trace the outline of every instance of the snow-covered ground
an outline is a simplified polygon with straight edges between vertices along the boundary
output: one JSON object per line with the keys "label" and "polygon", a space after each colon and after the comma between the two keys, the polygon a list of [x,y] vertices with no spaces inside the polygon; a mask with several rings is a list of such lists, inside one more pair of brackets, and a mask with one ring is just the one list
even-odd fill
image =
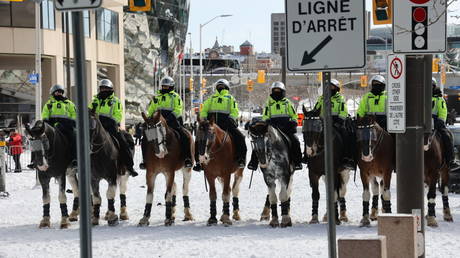
{"label": "snow-covered ground", "polygon": [[[109,227],[103,220],[102,225],[93,228],[93,257],[282,257],[327,257],[327,224],[310,225],[306,222],[311,219],[311,194],[306,169],[295,173],[291,205],[293,227],[272,229],[264,222],[258,222],[266,194],[266,188],[260,172],[255,171],[251,189],[248,189],[251,172],[246,170],[240,193],[240,207],[242,220],[229,227],[222,226],[206,227],[209,211],[209,199],[205,190],[203,173],[193,172],[190,197],[191,206],[195,221],[183,223],[182,200],[179,186],[176,224],[171,227],[163,227],[164,213],[163,199],[165,188],[164,177],[158,176],[154,205],[149,227],[139,228],[137,224],[142,216],[145,203],[145,171],[141,171],[140,176],[130,179],[127,200],[130,220],[115,227]],[[34,172],[7,173],[7,188],[11,195],[8,199],[0,199],[0,257],[79,257],[79,223],[73,223],[69,229],[59,230],[60,213],[57,198],[57,185],[52,183],[51,229],[37,229],[42,213],[41,188],[32,189],[35,183]],[[442,222],[442,207],[441,198],[438,194],[436,211],[438,216],[439,228],[426,228],[426,257],[457,257],[460,250],[460,195],[450,195],[450,203],[455,223]],[[350,181],[348,185],[347,203],[350,222],[337,227],[337,237],[364,235],[372,236],[377,234],[376,222],[372,222],[371,228],[359,228],[362,209],[362,188],[358,174],[355,182]],[[321,183],[320,217],[325,211],[325,186]],[[392,209],[396,212],[396,176],[392,181]],[[68,208],[72,206],[72,196],[68,193]],[[181,187],[182,177],[178,172],[176,180]],[[223,203],[219,200],[218,205],[218,217]],[[140,160],[139,150],[136,156],[136,167]],[[103,199],[103,212],[108,203]],[[101,190],[105,192],[106,186],[105,182]],[[115,204],[118,212],[119,199]]]}

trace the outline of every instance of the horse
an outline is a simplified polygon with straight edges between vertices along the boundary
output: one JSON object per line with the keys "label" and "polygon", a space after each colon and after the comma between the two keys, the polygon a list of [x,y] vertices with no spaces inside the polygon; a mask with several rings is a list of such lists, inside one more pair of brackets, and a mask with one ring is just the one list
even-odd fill
{"label": "horse", "polygon": [[[121,161],[118,142],[105,130],[96,114],[90,110],[89,121],[90,119],[90,145],[91,175],[92,201],[93,204],[92,225],[99,225],[101,200],[101,196],[99,190],[99,184],[102,179],[108,181],[108,188],[106,194],[108,201],[108,210],[105,215],[104,219],[107,220],[109,226],[114,226],[118,224],[120,220],[129,220],[126,205],[126,197],[127,185],[129,174]],[[118,183],[120,194],[120,219],[115,213],[115,198],[117,187]]]}
{"label": "horse", "polygon": [[435,213],[436,185],[441,177],[440,187],[439,189],[442,194],[443,208],[443,219],[448,222],[453,222],[453,218],[450,211],[448,197],[449,187],[449,169],[447,164],[444,160],[443,154],[443,149],[441,137],[436,129],[430,134],[424,134],[424,181],[428,188],[427,198],[428,200],[428,213],[426,217],[428,226],[433,227],[437,227],[438,225]]}
{"label": "horse", "polygon": [[[308,163],[309,179],[312,190],[312,218],[309,223],[311,224],[315,224],[319,223],[318,216],[318,210],[320,194],[319,191],[319,179],[325,175],[324,152],[324,130],[323,121],[318,110],[308,111],[303,107],[304,118],[302,130],[305,144],[305,149],[308,159]],[[344,152],[342,139],[340,137],[338,132],[334,128],[333,133],[333,144],[334,170],[332,171],[335,175],[335,180],[334,184],[335,194],[334,198],[335,204],[336,224],[341,224],[341,222],[347,222],[348,218],[346,212],[346,203],[345,199],[346,189],[346,185],[349,179],[349,170],[344,167],[342,163],[343,152]],[[340,205],[340,218],[337,206],[337,199],[339,199]],[[327,216],[324,214],[323,221],[327,221]]]}
{"label": "horse", "polygon": [[[210,217],[207,222],[207,226],[217,225],[216,198],[217,200],[215,181],[217,177],[223,186],[222,201],[223,199],[223,213],[219,220],[226,226],[232,225],[232,221],[230,218],[230,192],[232,192],[233,200],[232,198],[233,213],[232,218],[237,221],[241,220],[239,212],[239,196],[240,184],[243,177],[243,168],[239,168],[235,160],[234,154],[235,146],[229,134],[221,129],[213,120],[200,120],[198,124],[196,140],[195,144],[198,152],[200,162],[203,167],[205,176],[209,185],[210,211]],[[233,184],[234,185],[230,186],[232,173],[234,175]]]}
{"label": "horse", "polygon": [[[269,224],[272,227],[288,227],[292,226],[290,214],[290,198],[292,187],[294,169],[294,165],[289,156],[289,144],[286,138],[280,130],[262,121],[250,126],[249,130],[252,141],[253,148],[258,158],[263,176],[268,189],[268,200],[272,218]],[[281,212],[282,218],[280,224],[278,219],[276,185],[277,179],[280,184],[280,190],[279,197],[281,204]],[[270,216],[266,201],[261,220],[268,220]]]}
{"label": "horse", "polygon": [[[49,186],[50,180],[53,176],[58,182],[59,186],[59,193],[58,197],[60,202],[61,216],[60,229],[69,228],[69,217],[67,208],[66,185],[66,175],[75,193],[78,195],[78,188],[76,176],[76,167],[70,167],[72,161],[68,142],[64,135],[57,129],[42,120],[37,120],[30,125],[26,124],[25,128],[30,140],[30,146],[32,154],[32,162],[37,168],[39,181],[42,188],[43,216],[38,228],[50,228],[50,192]],[[78,216],[78,197],[74,198],[74,208],[72,212],[73,219]]]}
{"label": "horse", "polygon": [[[370,220],[375,221],[378,215],[378,199],[380,194],[382,199],[383,213],[391,213],[391,194],[390,189],[392,172],[395,168],[395,150],[394,141],[391,135],[382,128],[376,123],[375,116],[367,115],[357,119],[357,143],[356,156],[358,161],[358,165],[360,169],[360,175],[363,186],[363,215],[360,226],[370,226]],[[370,181],[372,189],[372,207],[370,217],[369,214],[369,204],[370,198],[369,185]],[[381,179],[379,184],[378,179]]]}
{"label": "horse", "polygon": [[[143,112],[142,116],[145,122],[145,127],[143,140],[145,145],[145,149],[143,149],[143,155],[147,172],[146,177],[147,190],[146,203],[143,216],[139,222],[138,226],[148,226],[152,207],[154,189],[156,177],[161,173],[166,177],[166,185],[165,202],[166,208],[164,225],[169,226],[173,225],[175,220],[176,192],[176,184],[174,181],[176,171],[181,170],[183,175],[183,185],[184,221],[190,221],[194,219],[190,210],[189,193],[189,185],[191,177],[191,168],[185,168],[185,157],[181,150],[179,135],[173,129],[168,126],[166,121],[158,110],[151,117],[147,117]],[[190,132],[186,131],[191,143],[191,137]],[[191,146],[191,153],[193,153],[193,146]]]}

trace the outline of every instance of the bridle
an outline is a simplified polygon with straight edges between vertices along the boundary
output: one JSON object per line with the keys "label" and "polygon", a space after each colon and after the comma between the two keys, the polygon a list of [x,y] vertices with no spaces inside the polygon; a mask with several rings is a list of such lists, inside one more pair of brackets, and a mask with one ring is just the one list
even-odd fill
{"label": "bridle", "polygon": [[257,156],[264,156],[267,158],[266,163],[268,163],[272,160],[271,150],[268,145],[265,139],[268,132],[268,130],[266,133],[259,135],[253,134],[255,133],[250,132],[251,140],[251,144],[254,151],[256,152]]}
{"label": "bridle", "polygon": [[[369,143],[370,152],[368,153],[375,153],[375,151],[382,141],[383,140],[384,132],[382,129],[380,133],[378,137],[378,139],[375,135],[376,134],[378,133],[376,129],[375,124],[368,124],[370,125],[365,125],[357,126],[357,133],[358,135],[363,134],[363,142],[366,141],[370,142]],[[362,131],[360,134],[360,130],[364,130],[365,131],[369,130],[369,137],[364,138],[364,135]],[[374,138],[376,143],[374,145],[372,144]],[[373,131],[374,129],[376,133],[373,135]],[[358,141],[360,141],[359,138],[362,138],[358,136]]]}
{"label": "bridle", "polygon": [[229,137],[228,135],[229,135],[227,131],[225,131],[224,137],[221,142],[219,146],[213,151],[212,152],[212,147],[214,146],[216,138],[216,133],[214,132],[210,132],[210,126],[211,128],[210,124],[206,129],[200,129],[203,127],[199,126],[198,131],[202,133],[197,133],[197,148],[200,156],[201,155],[208,154],[210,160],[212,160],[215,154],[221,151],[225,145],[226,142]]}
{"label": "bridle", "polygon": [[324,128],[322,119],[318,116],[311,116],[313,117],[308,117],[304,118],[302,129],[302,134],[303,132],[305,144],[307,144],[305,139],[309,137],[305,137],[312,133],[314,133],[318,136],[312,138],[313,143],[316,143],[318,150],[315,154],[315,156],[317,156],[321,154],[324,150],[324,141],[319,140],[321,137],[323,133],[323,128]]}

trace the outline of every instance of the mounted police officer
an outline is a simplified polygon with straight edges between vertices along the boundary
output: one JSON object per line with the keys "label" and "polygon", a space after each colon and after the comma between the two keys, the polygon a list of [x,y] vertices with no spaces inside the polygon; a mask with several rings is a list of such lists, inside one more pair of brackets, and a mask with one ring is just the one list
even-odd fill
{"label": "mounted police officer", "polygon": [[119,127],[123,114],[123,106],[118,97],[115,96],[113,85],[109,79],[102,79],[99,83],[99,93],[93,97],[92,103],[89,107],[99,115],[99,120],[106,131],[112,136],[116,138],[119,143],[120,149],[121,159],[131,176],[138,176],[137,172],[133,168],[133,154],[130,149],[130,147],[124,135],[120,132]]}
{"label": "mounted police officer", "polygon": [[[238,128],[236,120],[239,116],[239,112],[237,103],[234,97],[229,94],[229,82],[225,79],[219,79],[215,84],[216,90],[215,94],[206,100],[200,113],[200,118],[214,119],[215,123],[223,130],[227,131],[231,135],[235,149],[235,154],[236,160],[240,168],[244,168],[246,164],[246,156],[247,150],[245,142],[245,138]],[[201,165],[198,163],[193,169],[197,171],[201,170]]]}
{"label": "mounted police officer", "polygon": [[[352,133],[346,123],[349,116],[346,103],[344,97],[340,93],[340,85],[339,81],[335,79],[331,79],[329,87],[331,92],[331,110],[333,125],[336,130],[340,135],[342,139],[344,151],[343,164],[346,168],[351,169],[355,169],[355,163],[353,157],[353,140]],[[321,116],[323,116],[324,97],[322,95],[318,100],[313,109],[320,111]]]}
{"label": "mounted police officer", "polygon": [[385,90],[386,83],[384,77],[380,75],[374,75],[370,81],[371,87],[371,91],[365,94],[362,98],[357,111],[357,116],[362,117],[366,115],[375,115],[376,121],[384,130],[387,130],[387,118],[386,114],[387,102],[387,93]]}
{"label": "mounted police officer", "polygon": [[460,165],[455,161],[453,139],[449,133],[445,123],[447,118],[447,106],[441,91],[439,87],[437,87],[437,82],[435,78],[432,78],[432,112],[432,116],[434,124],[434,129],[438,131],[441,136],[442,141],[444,150],[444,156],[450,170],[454,170],[458,169]]}
{"label": "mounted police officer", "polygon": [[65,91],[62,85],[57,84],[52,86],[50,90],[50,97],[43,107],[41,116],[43,120],[60,131],[65,137],[70,146],[70,150],[72,163],[72,166],[76,166],[76,136],[75,132],[76,122],[76,109],[74,103],[66,97],[64,95]]}
{"label": "mounted police officer", "polygon": [[[289,139],[291,143],[290,154],[293,161],[295,170],[301,170],[302,166],[301,162],[302,156],[299,139],[296,137],[297,127],[297,114],[291,102],[286,97],[286,91],[284,83],[280,82],[274,82],[271,87],[271,93],[267,100],[262,119],[272,126],[277,128],[285,134]],[[252,170],[256,170],[258,166],[258,161],[254,151],[253,150],[248,168]]]}
{"label": "mounted police officer", "polygon": [[180,137],[181,152],[185,154],[185,167],[190,168],[193,166],[192,158],[191,157],[190,140],[183,127],[183,122],[182,118],[183,112],[183,103],[178,93],[174,92],[175,81],[169,76],[167,76],[161,80],[161,90],[158,91],[157,94],[150,103],[148,109],[147,116],[150,117],[158,110],[165,119],[169,127],[170,127],[179,133]]}

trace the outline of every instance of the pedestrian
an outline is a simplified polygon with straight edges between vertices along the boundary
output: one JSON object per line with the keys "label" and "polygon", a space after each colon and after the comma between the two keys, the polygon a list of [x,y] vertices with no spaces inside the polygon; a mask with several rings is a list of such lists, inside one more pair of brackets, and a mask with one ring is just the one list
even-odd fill
{"label": "pedestrian", "polygon": [[18,173],[22,172],[20,161],[20,157],[23,151],[22,135],[18,133],[17,133],[15,129],[12,129],[10,132],[9,142],[8,144],[11,157],[12,156],[15,163],[15,168],[14,173]]}
{"label": "pedestrian", "polygon": [[142,132],[142,124],[139,122],[140,123],[136,124],[135,129],[135,135],[134,133],[135,141],[135,145],[140,144],[141,144]]}
{"label": "pedestrian", "polygon": [[6,177],[6,166],[5,161],[6,149],[5,132],[2,130],[0,130],[0,198],[5,198],[9,196],[9,194],[6,190],[6,181],[5,183]]}

